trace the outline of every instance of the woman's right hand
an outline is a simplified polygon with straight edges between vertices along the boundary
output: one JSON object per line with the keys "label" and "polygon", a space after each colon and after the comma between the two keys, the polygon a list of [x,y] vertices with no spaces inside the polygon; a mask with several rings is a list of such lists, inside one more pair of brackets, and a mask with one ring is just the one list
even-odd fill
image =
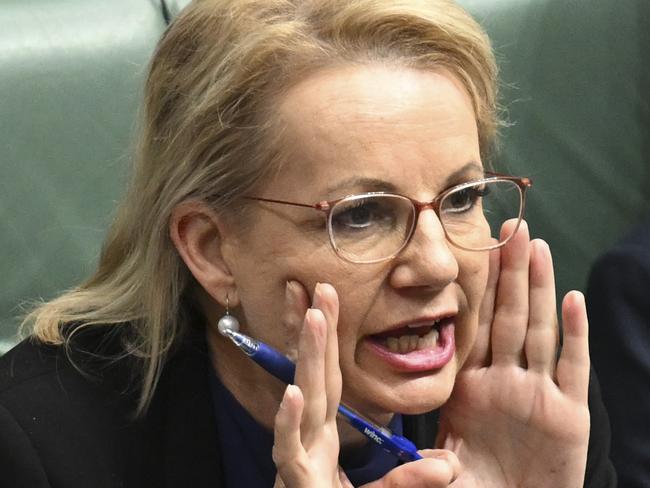
{"label": "woman's right hand", "polygon": [[[338,464],[340,446],[336,417],[341,397],[341,372],[339,367],[337,331],[338,315],[338,297],[334,288],[327,284],[318,284],[315,289],[312,307],[308,309],[308,296],[303,286],[296,282],[287,284],[287,311],[284,318],[285,324],[290,327],[298,317],[304,317],[298,345],[298,357],[296,365],[295,385],[288,386],[275,419],[273,456],[278,472],[274,488],[352,488],[351,484]],[[424,459],[399,466],[380,479],[365,485],[364,488],[408,487],[413,488],[446,488],[456,479],[460,470],[459,460],[450,450],[422,450]]]}

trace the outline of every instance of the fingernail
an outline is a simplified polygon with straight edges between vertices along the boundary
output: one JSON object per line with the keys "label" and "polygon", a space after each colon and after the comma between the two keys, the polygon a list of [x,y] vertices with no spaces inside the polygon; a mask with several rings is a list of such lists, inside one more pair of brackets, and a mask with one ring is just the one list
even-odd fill
{"label": "fingernail", "polygon": [[285,291],[285,298],[289,303],[293,303],[294,298],[295,294],[295,282],[291,280],[287,280],[286,282]]}
{"label": "fingernail", "polygon": [[321,283],[317,282],[314,289],[314,294],[312,302],[312,308],[316,308],[315,303],[320,300],[321,296]]}
{"label": "fingernail", "polygon": [[284,410],[286,407],[285,401],[287,397],[288,390],[285,390],[285,394],[283,396],[280,404],[279,407],[282,410]]}
{"label": "fingernail", "polygon": [[286,403],[290,398],[292,395],[292,387],[295,385],[288,385],[286,389],[279,407],[281,409],[285,409],[286,407]]}
{"label": "fingernail", "polygon": [[325,317],[322,311],[317,308],[312,308],[306,311],[306,322],[309,326],[304,329],[309,329],[309,333],[316,339],[318,343],[324,347],[327,335],[327,325]]}
{"label": "fingernail", "polygon": [[305,315],[305,322],[307,323],[311,323],[313,320],[313,310],[315,310],[314,308],[310,308],[306,310]]}
{"label": "fingernail", "polygon": [[583,293],[578,290],[572,290],[567,294],[571,294],[575,305],[579,306],[583,306],[585,303],[585,297]]}

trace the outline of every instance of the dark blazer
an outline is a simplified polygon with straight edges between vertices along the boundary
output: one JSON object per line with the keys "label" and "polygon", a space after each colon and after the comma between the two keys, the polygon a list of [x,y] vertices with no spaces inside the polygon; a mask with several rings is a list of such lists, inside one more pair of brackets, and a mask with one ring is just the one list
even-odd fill
{"label": "dark blazer", "polygon": [[618,472],[621,485],[627,488],[650,488],[650,252],[650,220],[600,258],[593,267],[588,286],[587,301],[590,324],[590,337],[592,361],[603,386],[603,398],[610,413],[612,429],[612,459]]}
{"label": "dark blazer", "polygon": [[[60,347],[44,346],[24,341],[0,359],[0,488],[136,488],[173,487],[216,488],[223,486],[215,420],[208,384],[209,360],[202,334],[194,334],[173,356],[165,367],[152,403],[145,417],[135,421],[130,420],[136,401],[135,379],[130,374],[134,365],[125,360],[109,362],[94,355],[83,354],[76,349],[71,353],[75,364],[83,366],[84,374],[77,370]],[[594,381],[590,393],[592,412],[592,434],[586,487],[594,488],[617,486],[608,458],[610,428]],[[404,418],[405,433],[421,447],[432,446],[436,431],[435,418],[430,415]],[[108,356],[120,350],[114,333],[98,330],[81,334],[82,347]]]}

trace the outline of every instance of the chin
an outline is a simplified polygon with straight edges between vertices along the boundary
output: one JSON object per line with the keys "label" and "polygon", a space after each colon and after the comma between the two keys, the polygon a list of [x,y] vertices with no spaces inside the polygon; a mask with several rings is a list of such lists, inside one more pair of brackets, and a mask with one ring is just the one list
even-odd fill
{"label": "chin", "polygon": [[[418,380],[414,380],[404,387],[399,389],[390,406],[392,412],[410,415],[415,415],[425,413],[440,408],[449,398],[453,389],[454,384],[453,379],[442,381],[431,381],[427,378],[422,381]],[[402,390],[403,394],[399,394]]]}
{"label": "chin", "polygon": [[391,380],[367,377],[364,383],[373,385],[370,390],[360,391],[354,391],[344,387],[343,400],[362,413],[379,418],[389,414],[398,413],[408,415],[414,415],[426,413],[439,408],[448,400],[453,389],[456,376],[456,365],[453,361],[444,368],[429,375],[406,378],[402,375]]}

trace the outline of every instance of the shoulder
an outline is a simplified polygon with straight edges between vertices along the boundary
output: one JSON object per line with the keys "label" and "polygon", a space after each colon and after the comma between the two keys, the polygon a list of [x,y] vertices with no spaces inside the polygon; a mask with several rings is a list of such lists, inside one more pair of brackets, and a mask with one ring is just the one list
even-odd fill
{"label": "shoulder", "polygon": [[52,376],[66,371],[70,366],[64,355],[61,347],[42,344],[29,337],[0,357],[0,398],[7,395],[17,394],[23,388],[35,383],[47,382]]}
{"label": "shoulder", "polygon": [[39,488],[49,487],[48,477],[38,454],[25,430],[17,423],[13,415],[0,404],[0,460],[2,467],[2,472],[0,480],[12,480],[12,487]]}
{"label": "shoulder", "polygon": [[[16,486],[35,487],[50,487],[46,471],[30,437],[29,433],[38,421],[38,414],[29,408],[30,398],[35,397],[30,387],[33,382],[44,381],[50,374],[46,365],[47,357],[36,353],[35,344],[25,341],[0,358],[0,464],[3,465],[1,479],[11,479]],[[21,409],[30,413],[26,416],[20,415]]]}
{"label": "shoulder", "polygon": [[93,397],[103,397],[128,384],[128,379],[122,377],[127,370],[115,361],[115,347],[108,345],[107,336],[94,331],[70,343],[69,347],[44,344],[32,338],[24,340],[0,358],[0,403],[10,408],[14,402],[19,402],[20,410],[46,402],[52,406],[53,401],[63,401],[69,406],[84,397],[88,400]]}
{"label": "shoulder", "polygon": [[37,343],[31,339],[27,339],[19,344],[0,358],[0,404],[10,411],[29,411],[36,408],[39,403],[56,399],[58,393],[69,390],[77,376],[73,372],[72,366],[65,356],[62,348]]}
{"label": "shoulder", "polygon": [[[95,356],[78,351],[70,352],[63,347],[45,345],[30,339],[24,341],[0,358],[0,465],[14,475],[18,486],[40,487],[58,483],[62,486],[113,486],[109,480],[120,476],[124,470],[122,457],[115,455],[115,447],[131,438],[130,418],[133,402],[131,396],[122,394],[119,386],[127,384],[118,372],[119,368],[101,366]],[[39,472],[45,481],[34,481],[33,477]],[[96,484],[102,478],[106,480]]]}
{"label": "shoulder", "polygon": [[[208,385],[208,354],[201,333],[183,341],[166,362],[149,409],[141,418],[134,419],[135,406],[139,396],[139,383],[136,374],[143,370],[142,363],[125,355],[120,330],[107,327],[99,327],[80,335],[71,351],[26,340],[0,359],[0,487],[7,467],[21,470],[21,482],[11,487],[42,488],[52,486],[108,488],[175,486],[219,486],[219,455],[215,438],[216,426]],[[47,484],[40,484],[26,478],[41,471],[46,474]],[[24,466],[23,459],[31,460],[29,466]]]}
{"label": "shoulder", "polygon": [[95,399],[103,401],[130,383],[124,376],[127,370],[115,359],[115,355],[107,345],[106,337],[94,331],[70,342],[69,347],[45,344],[32,338],[27,338],[5,354],[0,359],[0,404],[11,411],[15,410],[19,414],[41,408],[52,410],[59,406],[66,405],[67,409]]}

